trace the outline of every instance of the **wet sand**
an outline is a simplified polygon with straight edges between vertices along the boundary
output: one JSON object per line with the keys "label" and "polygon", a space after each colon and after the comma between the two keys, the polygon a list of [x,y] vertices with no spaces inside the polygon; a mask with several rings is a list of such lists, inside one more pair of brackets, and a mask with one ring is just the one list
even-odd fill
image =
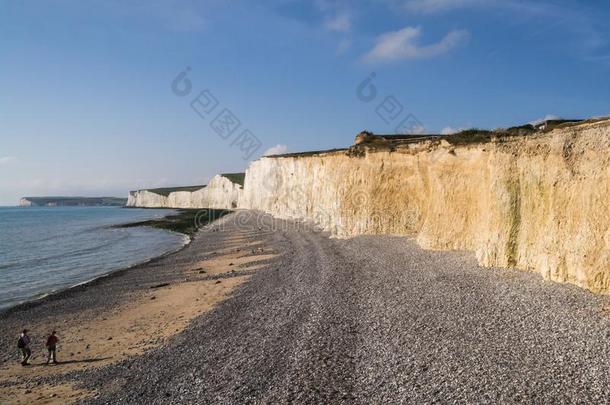
{"label": "wet sand", "polygon": [[[0,359],[0,402],[14,404],[39,403],[60,404],[71,403],[95,396],[97,390],[81,387],[76,376],[80,373],[138,356],[167,342],[186,327],[192,319],[211,310],[217,303],[230,296],[235,287],[247,280],[260,265],[259,261],[272,259],[274,255],[263,249],[260,241],[253,240],[246,235],[228,238],[219,228],[212,227],[195,236],[191,244],[179,252],[130,269],[125,270],[30,304],[19,306],[0,315],[3,326],[0,338],[3,347],[7,348]],[[33,343],[31,365],[26,367],[20,365],[16,342],[20,329],[28,327]],[[43,346],[47,334],[53,329],[57,330],[60,341],[57,353],[59,364],[46,365],[46,350]]]}

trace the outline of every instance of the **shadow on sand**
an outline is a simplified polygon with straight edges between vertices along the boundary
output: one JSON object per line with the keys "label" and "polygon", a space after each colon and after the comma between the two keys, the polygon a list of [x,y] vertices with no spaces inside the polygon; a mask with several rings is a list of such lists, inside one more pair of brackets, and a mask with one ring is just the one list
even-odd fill
{"label": "shadow on sand", "polygon": [[100,357],[98,358],[93,358],[77,360],[71,360],[59,361],[55,363],[51,363],[47,364],[46,361],[42,363],[33,364],[31,363],[27,366],[31,367],[42,367],[54,365],[52,366],[58,366],[70,364],[85,363],[93,363],[113,358],[111,357]]}

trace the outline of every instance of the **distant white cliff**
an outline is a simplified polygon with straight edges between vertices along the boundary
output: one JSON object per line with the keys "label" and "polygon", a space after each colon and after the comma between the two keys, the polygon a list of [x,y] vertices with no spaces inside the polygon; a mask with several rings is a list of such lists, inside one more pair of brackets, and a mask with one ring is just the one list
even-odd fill
{"label": "distant white cliff", "polygon": [[163,208],[200,208],[233,209],[238,207],[240,197],[243,190],[244,173],[228,173],[214,176],[207,185],[168,188],[146,189],[129,192],[127,207]]}

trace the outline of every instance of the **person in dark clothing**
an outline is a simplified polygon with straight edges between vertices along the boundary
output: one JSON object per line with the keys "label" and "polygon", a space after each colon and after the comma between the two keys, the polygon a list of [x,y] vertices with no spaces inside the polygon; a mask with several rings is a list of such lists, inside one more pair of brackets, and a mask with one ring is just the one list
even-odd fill
{"label": "person in dark clothing", "polygon": [[50,364],[49,363],[52,357],[53,364],[57,364],[56,357],[56,347],[59,340],[56,335],[56,331],[52,331],[51,335],[47,338],[46,346],[48,350],[48,358],[46,364]]}
{"label": "person in dark clothing", "polygon": [[18,347],[20,351],[22,356],[22,360],[21,365],[24,366],[28,365],[28,361],[31,356],[30,341],[28,334],[28,330],[24,329],[18,340]]}

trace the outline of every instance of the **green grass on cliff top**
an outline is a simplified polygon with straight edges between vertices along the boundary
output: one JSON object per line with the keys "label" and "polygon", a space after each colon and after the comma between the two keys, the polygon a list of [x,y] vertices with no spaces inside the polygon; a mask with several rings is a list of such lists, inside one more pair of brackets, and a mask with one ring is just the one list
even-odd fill
{"label": "green grass on cliff top", "polygon": [[193,186],[170,187],[140,190],[141,191],[148,191],[160,195],[167,197],[170,193],[174,192],[183,191],[193,192],[202,189],[206,187],[206,185],[197,185]]}
{"label": "green grass on cliff top", "polygon": [[[183,191],[190,192],[194,192],[202,189],[208,186],[206,185],[195,185],[193,186],[167,187],[161,188],[148,189],[140,190],[138,191],[146,191],[150,192],[167,197],[170,193],[175,192]],[[224,173],[219,175],[226,178],[233,183],[241,185],[243,188],[245,177],[245,173]]]}
{"label": "green grass on cliff top", "polygon": [[226,178],[230,180],[233,183],[241,185],[243,188],[245,177],[245,173],[224,173],[219,175]]}
{"label": "green grass on cliff top", "polygon": [[318,156],[329,153],[347,152],[354,156],[360,156],[352,152],[364,148],[373,146],[379,149],[385,148],[391,150],[399,145],[407,143],[416,143],[428,140],[445,140],[451,144],[460,145],[483,143],[489,142],[493,139],[499,139],[520,136],[526,136],[538,133],[546,133],[556,129],[560,129],[578,125],[585,123],[591,123],[608,120],[608,116],[586,120],[570,119],[564,119],[548,120],[536,126],[529,124],[507,128],[492,130],[474,128],[463,130],[457,133],[449,135],[435,134],[371,134],[376,136],[369,141],[347,148],[288,153],[268,156],[274,158],[284,158]]}

